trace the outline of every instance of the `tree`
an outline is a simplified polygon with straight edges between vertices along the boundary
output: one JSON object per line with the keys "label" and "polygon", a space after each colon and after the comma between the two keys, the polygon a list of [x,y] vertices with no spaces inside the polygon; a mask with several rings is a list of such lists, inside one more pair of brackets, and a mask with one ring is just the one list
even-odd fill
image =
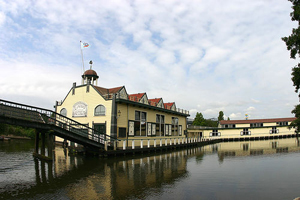
{"label": "tree", "polygon": [[205,120],[202,114],[203,113],[199,113],[197,112],[196,116],[192,124],[192,125],[201,126],[205,126]]}
{"label": "tree", "polygon": [[227,120],[229,121],[230,119],[228,116]]}
{"label": "tree", "polygon": [[[287,37],[283,37],[282,39],[286,44],[287,48],[290,52],[290,58],[295,59],[297,58],[295,57],[300,57],[300,1],[298,0],[288,0],[293,4],[292,8],[293,10],[290,14],[292,22],[293,21],[297,21],[298,23],[298,27],[292,29],[292,33],[291,35]],[[292,74],[291,72],[293,84],[295,87],[295,91],[297,94],[300,88],[300,63],[292,68]],[[290,126],[295,128],[295,129],[297,136],[300,129],[300,105],[296,105],[292,113],[295,114],[296,120],[292,122]],[[300,97],[300,93],[298,96]]]}
{"label": "tree", "polygon": [[221,111],[219,112],[218,121],[224,120],[224,115],[223,111]]}

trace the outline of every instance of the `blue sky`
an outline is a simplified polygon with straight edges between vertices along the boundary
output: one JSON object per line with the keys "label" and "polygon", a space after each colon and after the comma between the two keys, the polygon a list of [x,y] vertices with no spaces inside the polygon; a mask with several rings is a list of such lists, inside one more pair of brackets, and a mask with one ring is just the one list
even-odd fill
{"label": "blue sky", "polygon": [[291,111],[298,101],[291,79],[291,69],[298,61],[291,60],[281,37],[288,36],[297,24],[290,20],[291,4],[288,0],[211,0],[207,1],[197,0],[166,0],[162,1],[150,0],[91,1],[85,0],[78,1],[40,0],[5,0],[0,2],[0,64],[1,68],[0,91],[0,98],[52,109],[56,100],[62,100],[70,89],[73,82],[81,83],[82,67],[79,41],[88,42],[91,46],[83,50],[86,69],[90,60],[94,62],[93,69],[100,75],[98,85],[104,87],[115,87],[125,85],[128,93],[146,92],[149,98],[163,97],[164,102],[176,102],[177,107],[190,111],[191,117],[194,117],[196,112],[201,112],[205,118],[217,117],[220,110],[232,119],[244,119],[247,112],[249,119],[287,117],[292,116]]}

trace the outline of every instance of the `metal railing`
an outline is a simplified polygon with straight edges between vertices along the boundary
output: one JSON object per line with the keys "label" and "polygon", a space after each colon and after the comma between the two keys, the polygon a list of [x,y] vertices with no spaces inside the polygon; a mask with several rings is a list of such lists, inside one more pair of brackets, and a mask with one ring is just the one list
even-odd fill
{"label": "metal railing", "polygon": [[95,141],[104,145],[112,146],[117,139],[110,136],[106,134],[103,134],[96,130],[91,128],[87,125],[82,124],[76,121],[50,110],[32,106],[27,105],[13,102],[0,99],[0,116],[8,117],[28,121],[44,124],[50,124],[68,131],[81,137],[89,139]]}

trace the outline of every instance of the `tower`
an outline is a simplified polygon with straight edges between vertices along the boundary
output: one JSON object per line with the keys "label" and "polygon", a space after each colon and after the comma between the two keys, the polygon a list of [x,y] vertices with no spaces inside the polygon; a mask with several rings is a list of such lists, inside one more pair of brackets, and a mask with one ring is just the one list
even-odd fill
{"label": "tower", "polygon": [[97,74],[93,69],[92,71],[92,63],[93,65],[92,59],[89,63],[90,65],[90,69],[85,71],[83,75],[82,76],[82,85],[85,84],[89,84],[89,83],[93,85],[95,85],[95,81],[97,86],[98,84],[98,80],[99,76]]}

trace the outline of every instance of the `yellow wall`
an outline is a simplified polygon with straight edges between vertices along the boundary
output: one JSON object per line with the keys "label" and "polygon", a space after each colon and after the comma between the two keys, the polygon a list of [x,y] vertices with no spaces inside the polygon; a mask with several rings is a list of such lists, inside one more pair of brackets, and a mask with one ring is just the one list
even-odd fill
{"label": "yellow wall", "polygon": [[[86,124],[87,124],[87,122],[92,129],[92,123],[105,123],[106,121],[106,134],[110,135],[111,123],[111,116],[112,100],[105,100],[91,85],[88,93],[86,90],[87,86],[81,86],[76,88],[75,89],[75,93],[76,94],[72,95],[72,88],[71,90],[63,102],[61,106],[57,106],[57,111],[59,114],[62,108],[63,110],[63,108],[67,109],[67,117],[79,122],[79,123]],[[73,105],[79,101],[83,102],[88,105],[87,106],[87,117],[72,117]],[[106,109],[105,116],[94,116],[94,110],[96,106],[100,105],[101,103]]]}
{"label": "yellow wall", "polygon": [[250,128],[249,126],[248,131],[251,131],[251,135],[245,135],[241,136],[241,130],[242,132],[244,127],[248,128],[244,125],[243,128],[215,128],[221,133],[221,136],[209,136],[212,131],[212,129],[193,129],[195,130],[188,129],[188,136],[191,137],[197,133],[202,132],[204,138],[218,139],[229,138],[238,138],[257,137],[266,137],[271,136],[286,135],[290,135],[295,134],[295,129],[290,129],[286,126],[276,126],[279,131],[279,133],[274,134],[270,134],[271,127],[266,127]]}
{"label": "yellow wall", "polygon": [[183,134],[185,129],[186,131],[186,117],[172,114],[167,113],[151,109],[148,109],[131,105],[123,104],[118,104],[117,107],[117,112],[122,112],[119,114],[117,113],[118,116],[117,121],[117,126],[120,127],[126,127],[128,132],[128,120],[135,120],[135,111],[139,111],[146,112],[147,114],[147,122],[156,123],[156,114],[164,115],[165,117],[165,124],[172,124],[172,117],[177,117],[178,119],[178,123],[179,127],[181,124],[182,128],[182,136]]}

